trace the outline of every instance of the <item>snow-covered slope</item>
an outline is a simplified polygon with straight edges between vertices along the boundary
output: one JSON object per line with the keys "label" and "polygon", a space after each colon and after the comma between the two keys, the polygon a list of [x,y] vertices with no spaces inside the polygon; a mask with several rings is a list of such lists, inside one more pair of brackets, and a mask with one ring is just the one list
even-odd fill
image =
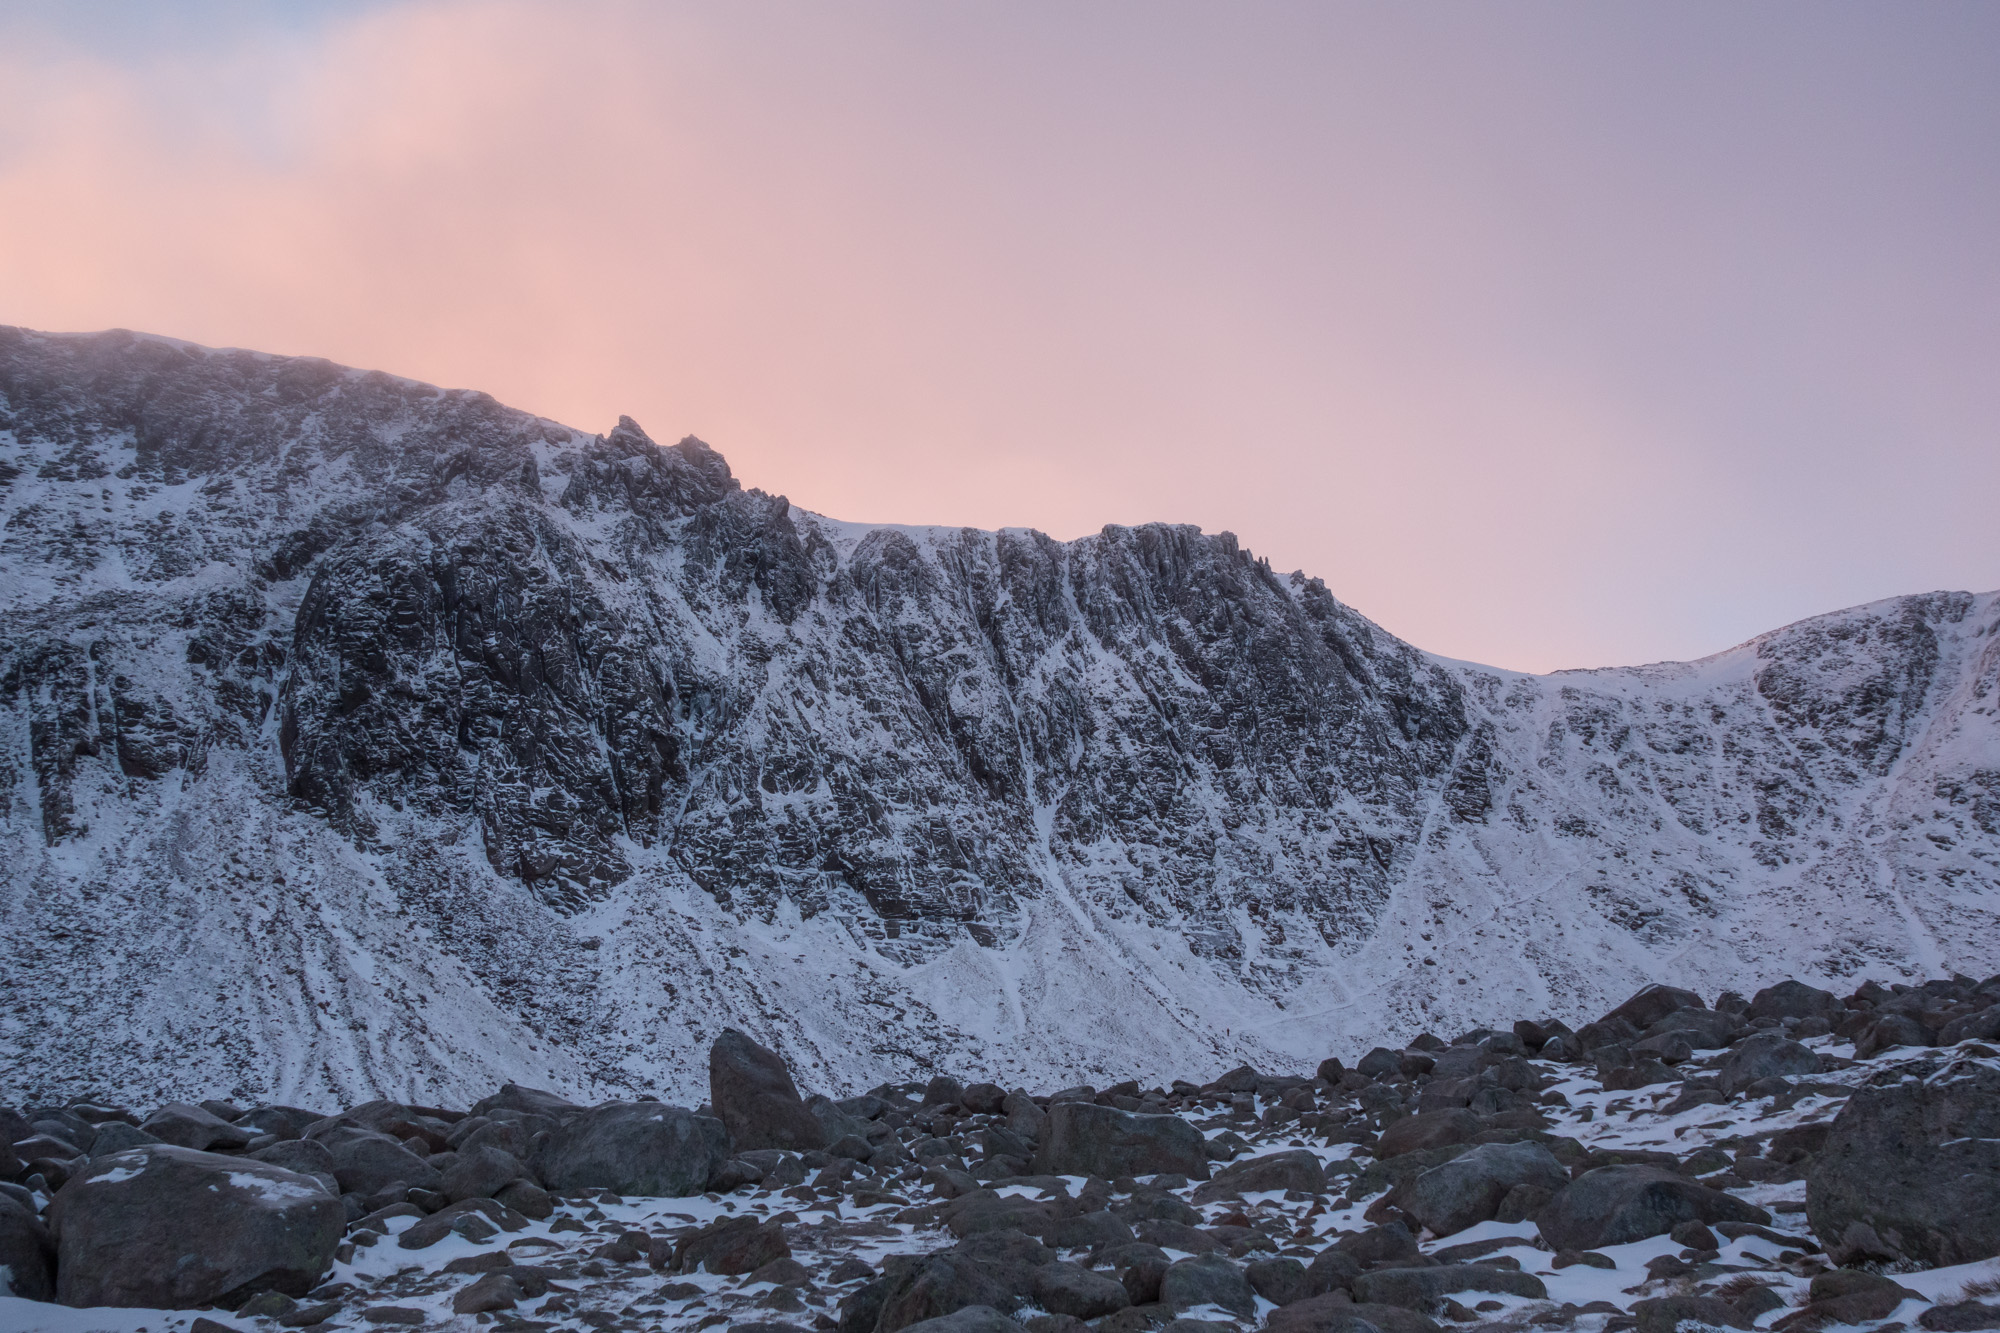
{"label": "snow-covered slope", "polygon": [[0,950],[0,1082],[24,1098],[74,1092],[464,1100],[508,1076],[594,1098],[636,1088],[698,1099],[708,1038],[732,1022],[777,1045],[810,1082],[841,1092],[934,1067],[1043,1085],[1096,1074],[1207,1075],[1244,1060],[1280,1072],[1392,1038],[1533,1011],[1593,1016],[1650,977],[1708,989],[1789,975],[1825,982],[2000,970],[2000,597],[1949,592],[1899,599],[1800,623],[1698,663],[1529,677],[1426,656],[1337,602],[1317,579],[1275,573],[1228,536],[1156,524],[1060,543],[1033,532],[844,525],[740,486],[701,441],[658,448],[627,420],[605,438],[388,375],[122,333],[54,336],[0,328]]}

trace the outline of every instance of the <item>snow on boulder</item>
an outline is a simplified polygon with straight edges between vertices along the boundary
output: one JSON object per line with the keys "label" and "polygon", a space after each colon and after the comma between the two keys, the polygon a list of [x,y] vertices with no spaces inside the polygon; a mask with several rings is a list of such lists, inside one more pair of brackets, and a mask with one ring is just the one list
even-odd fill
{"label": "snow on boulder", "polygon": [[132,1149],[96,1159],[58,1192],[47,1211],[57,1247],[57,1298],[66,1305],[183,1308],[210,1305],[232,1308],[248,1297],[267,1290],[298,1298],[311,1289],[330,1266],[347,1221],[340,1201],[311,1178],[265,1163],[164,1144]]}

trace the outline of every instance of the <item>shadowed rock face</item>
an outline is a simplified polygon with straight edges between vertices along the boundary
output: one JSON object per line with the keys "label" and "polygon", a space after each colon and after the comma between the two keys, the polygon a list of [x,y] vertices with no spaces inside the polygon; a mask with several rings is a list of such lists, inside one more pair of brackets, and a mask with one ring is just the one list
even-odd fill
{"label": "shadowed rock face", "polygon": [[[629,419],[595,437],[459,392],[329,365],[121,334],[52,336],[0,329],[0,835],[10,849],[0,930],[36,1003],[0,1041],[0,1065],[115,1088],[154,1068],[205,1089],[284,1064],[295,1089],[437,1095],[514,1078],[575,1092],[702,1088],[701,1052],[724,1025],[749,1025],[816,1081],[858,1086],[991,1045],[994,1072],[1091,1074],[1106,1051],[1163,1071],[1251,1061],[1307,1069],[1349,1033],[1462,1027],[1528,1003],[1577,1018],[1630,991],[1635,970],[1682,984],[1928,962],[1990,972],[2000,923],[1980,904],[2000,842],[2000,753],[1985,695],[2000,670],[1993,597],[1934,593],[1802,623],[1701,664],[1528,677],[1433,659],[1387,634],[1301,574],[1277,574],[1226,535],[1153,524],[1060,543],[1033,532],[847,526],[742,486],[702,441],[659,448]],[[225,1034],[190,1067],[170,1029],[178,1022]]]}

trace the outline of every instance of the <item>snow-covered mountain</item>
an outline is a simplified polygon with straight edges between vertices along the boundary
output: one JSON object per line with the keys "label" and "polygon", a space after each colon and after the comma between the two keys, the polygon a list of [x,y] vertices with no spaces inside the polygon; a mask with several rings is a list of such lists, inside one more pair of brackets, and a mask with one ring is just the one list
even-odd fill
{"label": "snow-covered mountain", "polygon": [[0,958],[0,1085],[32,1100],[58,1092],[464,1100],[508,1077],[593,1098],[641,1088],[699,1101],[708,1039],[732,1023],[777,1046],[812,1085],[840,1093],[929,1068],[1046,1086],[1103,1072],[1209,1076],[1244,1059],[1280,1073],[1394,1038],[1540,1011],[1578,1020],[1656,978],[1711,991],[1788,974],[1826,983],[2000,969],[2000,594],[1929,593],[1803,621],[1701,662],[1531,676],[1434,658],[1388,635],[1303,574],[1278,574],[1227,535],[1153,524],[1061,543],[1034,532],[846,525],[741,486],[705,443],[658,447],[629,419],[601,438],[503,407],[489,397],[331,365],[133,335],[0,332]]}

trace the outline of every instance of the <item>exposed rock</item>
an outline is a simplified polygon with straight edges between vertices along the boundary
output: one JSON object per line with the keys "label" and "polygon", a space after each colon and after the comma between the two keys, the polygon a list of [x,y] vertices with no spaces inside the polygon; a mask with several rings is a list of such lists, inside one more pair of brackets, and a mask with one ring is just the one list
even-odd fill
{"label": "exposed rock", "polygon": [[162,1142],[204,1151],[216,1148],[242,1148],[251,1141],[252,1133],[220,1118],[202,1107],[181,1103],[170,1103],[155,1111],[138,1127]]}
{"label": "exposed rock", "polygon": [[1485,1144],[1421,1174],[1397,1195],[1400,1205],[1438,1236],[1449,1235],[1497,1216],[1502,1203],[1516,1187],[1533,1187],[1553,1193],[1570,1185],[1569,1172],[1539,1143],[1526,1142],[1510,1144]]}
{"label": "exposed rock", "polygon": [[38,1301],[54,1300],[54,1245],[46,1226],[28,1207],[5,1195],[0,1195],[0,1294]]}
{"label": "exposed rock", "polygon": [[762,1222],[750,1217],[726,1217],[689,1234],[675,1245],[673,1253],[674,1271],[688,1273],[703,1271],[724,1275],[748,1274],[775,1260],[792,1254],[782,1225],[774,1221]]}
{"label": "exposed rock", "polygon": [[728,1132],[720,1121],[659,1103],[610,1103],[578,1113],[553,1133],[537,1153],[534,1166],[545,1185],[559,1191],[590,1187],[605,1188],[624,1195],[681,1196],[702,1192],[729,1156]]}
{"label": "exposed rock", "polygon": [[1434,1308],[1443,1297],[1465,1291],[1486,1291],[1538,1299],[1547,1298],[1546,1286],[1532,1274],[1474,1263],[1413,1268],[1378,1269],[1358,1276],[1351,1285],[1358,1303],[1388,1305],[1423,1312]]}
{"label": "exposed rock", "polygon": [[737,1150],[772,1149],[799,1151],[826,1147],[830,1139],[818,1118],[805,1106],[782,1059],[734,1028],[725,1030],[712,1045],[709,1057],[710,1104],[729,1132]]}
{"label": "exposed rock", "polygon": [[1050,1106],[1033,1166],[1036,1173],[1096,1176],[1106,1179],[1171,1173],[1206,1180],[1210,1172],[1202,1134],[1187,1122],[1174,1116],[1133,1114],[1084,1102],[1064,1102]]}
{"label": "exposed rock", "polygon": [[64,1304],[187,1308],[211,1304],[229,1307],[258,1292],[275,1291],[294,1297],[306,1295],[330,1265],[346,1221],[340,1202],[310,1178],[268,1164],[167,1145],[132,1149],[95,1160],[60,1191],[50,1205],[50,1223],[58,1244],[57,1295]]}
{"label": "exposed rock", "polygon": [[1722,1092],[1733,1096],[1764,1078],[1810,1075],[1819,1071],[1819,1061],[1815,1053],[1806,1046],[1775,1033],[1756,1033],[1743,1039],[1733,1047],[1717,1073]]}
{"label": "exposed rock", "polygon": [[1926,1079],[1905,1078],[1888,1086],[1859,1088],[1835,1118],[1824,1147],[1812,1159],[1807,1171],[1807,1215],[1814,1230],[1834,1258],[1912,1259],[1934,1267],[1964,1263],[2000,1254],[2000,1071],[1977,1063],[1952,1066]]}
{"label": "exposed rock", "polygon": [[1678,1223],[1692,1219],[1711,1224],[1724,1221],[1770,1223],[1770,1215],[1762,1209],[1658,1167],[1639,1165],[1604,1166],[1586,1172],[1555,1194],[1536,1220],[1541,1234],[1555,1250],[1588,1251],[1667,1233]]}
{"label": "exposed rock", "polygon": [[349,1125],[335,1123],[315,1128],[311,1138],[326,1148],[334,1163],[334,1174],[342,1191],[370,1196],[394,1184],[435,1190],[442,1178],[437,1170],[389,1135]]}
{"label": "exposed rock", "polygon": [[1234,1162],[1196,1189],[1192,1199],[1198,1204],[1219,1198],[1262,1191],[1297,1191],[1303,1193],[1322,1193],[1326,1187],[1325,1173],[1317,1156],[1305,1149],[1259,1155]]}
{"label": "exposed rock", "polygon": [[1178,1312],[1201,1306],[1218,1306],[1241,1318],[1247,1318],[1255,1310],[1255,1295],[1243,1270],[1219,1254],[1206,1254],[1170,1263],[1162,1279],[1159,1299]]}
{"label": "exposed rock", "polygon": [[1453,1108],[1403,1117],[1385,1128],[1376,1147],[1376,1157],[1385,1159],[1411,1152],[1467,1142],[1484,1127],[1479,1117],[1469,1110]]}

